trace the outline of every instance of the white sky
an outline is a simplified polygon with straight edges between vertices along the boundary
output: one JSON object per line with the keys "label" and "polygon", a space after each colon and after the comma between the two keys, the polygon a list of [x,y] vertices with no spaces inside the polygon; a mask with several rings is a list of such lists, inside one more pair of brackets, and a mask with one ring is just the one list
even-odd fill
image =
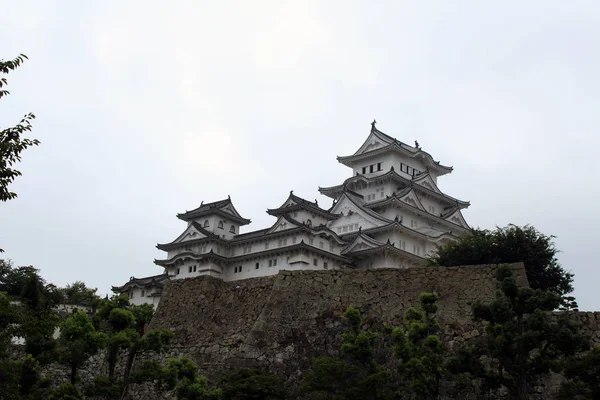
{"label": "white sky", "polygon": [[456,170],[438,181],[443,191],[473,204],[464,214],[470,224],[484,228],[530,223],[546,234],[556,235],[562,265],[575,273],[576,296],[582,309],[600,309],[598,282],[600,195],[598,181],[600,109],[600,3],[593,1],[504,1],[493,7],[492,2],[308,1],[286,2],[281,0],[244,2],[62,1],[14,1],[3,5],[0,17],[0,58],[8,59],[25,52],[31,60],[8,77],[11,96],[2,100],[0,126],[13,125],[27,111],[37,114],[33,135],[43,144],[26,152],[20,168],[24,175],[11,187],[20,197],[0,205],[0,245],[17,265],[35,265],[49,281],[62,285],[80,279],[104,293],[131,277],[162,273],[152,260],[164,255],[153,246],[173,240],[186,226],[174,214],[231,195],[237,210],[254,221],[246,230],[263,228],[275,222],[264,210],[280,206],[290,191],[328,207],[332,201],[318,194],[317,187],[339,184],[352,173],[334,158],[352,153],[364,142],[374,117],[379,129],[407,143],[416,140],[438,160]]}

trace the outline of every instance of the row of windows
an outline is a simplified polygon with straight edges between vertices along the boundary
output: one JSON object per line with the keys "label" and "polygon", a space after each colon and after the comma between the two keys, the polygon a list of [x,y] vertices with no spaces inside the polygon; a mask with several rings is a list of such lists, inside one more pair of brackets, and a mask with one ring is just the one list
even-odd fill
{"label": "row of windows", "polygon": [[359,229],[359,224],[357,223],[353,223],[355,224],[351,224],[339,227],[337,229],[338,234],[356,231]]}
{"label": "row of windows", "polygon": [[423,171],[420,171],[401,162],[400,167],[401,172],[404,172],[412,176],[414,176],[419,174]]}
{"label": "row of windows", "polygon": [[366,174],[367,172],[372,173],[376,171],[382,171],[382,164],[380,161],[379,163],[366,166],[362,168],[362,174]]}
{"label": "row of windows", "polygon": [[[128,294],[130,299],[133,299],[134,297],[134,291],[130,291]],[[146,293],[146,291],[145,290],[141,290],[141,297],[145,297]]]}
{"label": "row of windows", "polygon": [[195,264],[194,266],[189,266],[188,268],[188,272],[190,273],[195,272],[197,271],[197,267]]}
{"label": "row of windows", "polygon": [[[210,224],[208,219],[204,221],[203,227],[206,228],[210,227]],[[219,221],[218,226],[219,229],[224,229],[224,223],[223,221]],[[229,231],[231,233],[236,233],[235,226],[233,225],[231,225]]]}
{"label": "row of windows", "polygon": [[[314,266],[318,266],[318,260],[317,258],[313,258],[313,264]],[[324,269],[328,269],[328,262],[324,261],[323,263],[323,267]]]}
{"label": "row of windows", "polygon": [[[269,267],[276,266],[277,264],[277,258],[272,259],[268,260],[268,265]],[[238,273],[242,272],[243,268],[243,266],[237,266],[235,267],[234,268],[234,273]],[[260,264],[261,263],[257,262],[255,264],[255,268],[257,271],[260,267]]]}

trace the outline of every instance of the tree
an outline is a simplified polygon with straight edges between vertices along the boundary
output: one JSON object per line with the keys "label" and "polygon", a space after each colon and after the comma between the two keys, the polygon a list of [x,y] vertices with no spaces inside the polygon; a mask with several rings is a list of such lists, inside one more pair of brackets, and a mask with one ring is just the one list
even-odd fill
{"label": "tree", "polygon": [[559,295],[564,295],[573,291],[573,274],[564,270],[559,263],[556,257],[558,251],[553,242],[554,236],[548,236],[538,231],[531,224],[521,227],[511,224],[504,228],[497,228],[493,231],[474,229],[471,235],[466,235],[437,249],[429,258],[430,265],[446,266],[511,263],[518,262],[523,262],[525,266],[529,283],[532,288],[550,291]]}
{"label": "tree", "polygon": [[218,385],[223,392],[223,400],[275,400],[287,398],[283,380],[279,376],[257,369],[240,368],[229,372],[225,374],[221,378]]}
{"label": "tree", "polygon": [[219,389],[210,389],[206,377],[198,375],[198,367],[193,361],[188,358],[177,358],[169,360],[168,366],[164,369],[163,375],[166,386],[169,390],[176,389],[177,399],[184,400],[215,400],[222,399],[222,391]]}
{"label": "tree", "polygon": [[571,360],[567,363],[563,374],[567,379],[562,385],[558,397],[561,400],[582,400],[587,399],[591,400],[600,398],[600,346],[597,346],[584,355]]}
{"label": "tree", "polygon": [[87,306],[93,309],[97,307],[101,299],[96,293],[98,288],[88,288],[83,281],[76,281],[76,282],[69,284],[64,288],[59,289],[62,295],[64,303],[74,305]]}
{"label": "tree", "polygon": [[59,386],[50,393],[49,400],[85,400],[85,398],[73,384],[64,384]]}
{"label": "tree", "polygon": [[51,362],[54,358],[55,344],[54,333],[60,321],[58,314],[55,308],[60,301],[61,297],[57,288],[51,284],[47,284],[39,275],[36,270],[30,271],[24,278],[21,295],[21,301],[19,313],[18,335],[25,339],[25,350],[27,354],[30,354],[41,363],[46,363]]}
{"label": "tree", "polygon": [[96,331],[85,312],[81,311],[75,313],[65,320],[61,328],[61,334],[59,340],[59,348],[60,360],[68,365],[71,369],[70,383],[76,384],[77,371],[85,362],[89,357],[97,353],[99,349],[103,346],[105,339],[105,335]]}
{"label": "tree", "polygon": [[[23,138],[22,135],[32,129],[31,121],[36,117],[33,114],[27,113],[16,126],[7,128],[0,130],[0,201],[7,201],[16,197],[16,193],[9,191],[8,187],[21,172],[13,168],[14,164],[21,161],[21,153],[29,147],[35,145],[39,145],[38,139],[31,139]],[[7,74],[20,66],[28,56],[22,54],[13,60],[8,61],[0,60],[0,74]],[[5,88],[7,81],[6,77],[0,77],[0,99],[10,93]]]}
{"label": "tree", "polygon": [[484,323],[485,333],[481,338],[462,350],[460,360],[454,360],[454,371],[471,373],[475,378],[481,378],[487,388],[505,387],[511,400],[526,399],[530,388],[551,371],[559,373],[563,370],[565,360],[588,348],[588,341],[568,315],[550,313],[560,305],[560,296],[555,293],[527,288],[520,288],[517,284],[511,267],[506,265],[497,268],[496,275],[500,290],[496,298],[487,304],[477,300],[472,307],[474,319]]}
{"label": "tree", "polygon": [[124,373],[124,386],[126,387],[131,369],[136,356],[140,352],[160,352],[168,346],[173,336],[172,332],[168,330],[152,330],[145,333],[145,328],[152,318],[154,311],[152,305],[144,304],[138,306],[130,304],[127,295],[114,296],[109,300],[103,300],[95,318],[98,326],[107,334],[107,355],[109,367],[109,379],[113,379],[119,351],[124,348],[129,350],[128,356]]}
{"label": "tree", "polygon": [[445,361],[445,350],[441,342],[440,337],[436,335],[440,328],[434,316],[437,311],[437,302],[439,298],[436,293],[420,293],[420,309],[411,307],[404,314],[405,323],[403,327],[395,328],[392,333],[394,344],[394,354],[399,360],[398,370],[401,378],[409,389],[414,399],[438,399],[440,382],[446,372]]}
{"label": "tree", "polygon": [[396,389],[393,387],[390,372],[376,362],[373,355],[373,349],[374,343],[378,336],[376,333],[362,330],[362,317],[359,310],[354,307],[350,306],[343,315],[348,325],[348,331],[342,335],[342,343],[340,349],[342,360],[331,357],[317,357],[313,359],[311,368],[305,376],[301,386],[301,391],[311,393],[311,399],[390,399]]}

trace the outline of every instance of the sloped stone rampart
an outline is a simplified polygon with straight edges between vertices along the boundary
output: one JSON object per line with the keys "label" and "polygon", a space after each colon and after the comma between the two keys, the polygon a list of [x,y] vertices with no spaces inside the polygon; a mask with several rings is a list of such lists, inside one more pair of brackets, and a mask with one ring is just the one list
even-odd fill
{"label": "sloped stone rampart", "polygon": [[[487,300],[495,297],[494,266],[464,266],[459,267],[428,267],[399,270],[394,269],[310,271],[282,271],[276,276],[228,282],[209,277],[200,277],[168,282],[150,328],[168,328],[175,332],[174,355],[185,354],[193,358],[206,373],[224,366],[269,365],[271,369],[289,376],[297,376],[306,370],[313,356],[337,353],[344,328],[341,314],[352,304],[362,311],[365,328],[382,329],[384,324],[399,325],[407,307],[418,305],[420,292],[435,291],[440,295],[439,319],[444,331],[445,340],[450,346],[481,334],[481,326],[471,321],[471,304],[477,299]],[[527,285],[523,264],[515,264],[514,268],[521,283]]]}
{"label": "sloped stone rampart", "polygon": [[[166,328],[175,331],[175,342],[171,352],[164,358],[186,356],[195,360],[203,373],[210,377],[216,372],[228,367],[263,366],[288,378],[288,384],[294,388],[308,368],[313,356],[338,354],[342,333],[345,329],[341,315],[350,304],[362,310],[364,328],[382,331],[385,325],[394,326],[399,325],[407,308],[418,305],[420,292],[435,291],[440,295],[438,318],[443,330],[443,341],[452,349],[465,341],[483,334],[482,325],[471,320],[471,305],[476,300],[490,300],[495,296],[497,289],[494,274],[497,266],[462,266],[458,267],[426,267],[401,270],[392,269],[309,271],[282,271],[275,276],[228,282],[209,277],[201,277],[171,281],[166,284],[161,301],[150,328]],[[600,344],[600,313],[573,313],[573,317],[582,322],[584,328]],[[528,285],[524,267],[521,263],[513,265],[519,285]],[[387,362],[391,356],[389,345],[380,346],[379,362]]]}

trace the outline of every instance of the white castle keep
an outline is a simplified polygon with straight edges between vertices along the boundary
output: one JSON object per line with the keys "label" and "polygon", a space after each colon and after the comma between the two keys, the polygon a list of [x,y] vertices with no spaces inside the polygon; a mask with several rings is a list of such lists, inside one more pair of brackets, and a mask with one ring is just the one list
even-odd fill
{"label": "white castle keep", "polygon": [[321,208],[318,203],[302,199],[291,192],[281,206],[266,212],[277,218],[272,227],[240,234],[240,227],[250,224],[250,220],[241,216],[229,198],[211,203],[203,203],[198,208],[176,215],[188,225],[181,235],[170,243],[158,244],[157,248],[166,252],[166,258],[154,260],[156,264],[164,268],[164,274],[140,279],[133,278],[123,286],[112,288],[117,293],[128,293],[134,303],[157,303],[164,279],[180,279],[204,275],[231,281],[277,274],[281,270],[367,268],[408,268],[425,264],[427,255],[440,246],[470,231],[461,211],[469,206],[469,202],[459,200],[441,192],[437,185],[438,177],[452,172],[452,167],[443,166],[417,144],[410,146],[378,130],[373,121],[368,138],[353,155],[337,157],[337,161],[352,169],[352,175],[340,185],[319,188],[320,193],[333,199],[333,205],[327,209]]}

